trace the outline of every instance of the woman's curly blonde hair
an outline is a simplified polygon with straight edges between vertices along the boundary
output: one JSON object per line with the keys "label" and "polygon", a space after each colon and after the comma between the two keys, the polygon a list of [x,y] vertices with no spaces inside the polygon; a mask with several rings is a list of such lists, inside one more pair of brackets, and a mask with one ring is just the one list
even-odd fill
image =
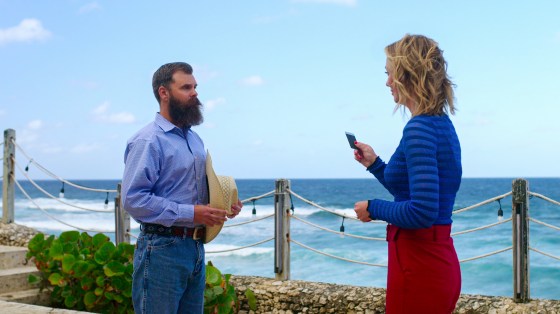
{"label": "woman's curly blonde hair", "polygon": [[385,50],[388,60],[388,65],[393,76],[393,83],[399,94],[398,103],[395,110],[411,100],[415,105],[412,116],[424,114],[429,115],[441,115],[445,113],[455,114],[453,84],[447,74],[447,64],[443,57],[443,51],[439,49],[438,43],[431,39],[422,35],[412,35],[406,34],[403,38],[387,46]]}

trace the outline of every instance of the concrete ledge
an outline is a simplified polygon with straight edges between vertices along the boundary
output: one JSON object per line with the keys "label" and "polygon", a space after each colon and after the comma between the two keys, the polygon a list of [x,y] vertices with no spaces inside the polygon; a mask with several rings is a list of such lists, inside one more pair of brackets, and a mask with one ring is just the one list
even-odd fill
{"label": "concrete ledge", "polygon": [[86,314],[90,312],[85,312],[69,310],[59,309],[47,307],[32,305],[25,304],[12,302],[2,301],[0,299],[0,313],[21,314],[81,314],[79,313]]}
{"label": "concrete ledge", "polygon": [[[278,281],[274,279],[252,276],[232,276],[231,280],[241,301],[241,313],[356,313],[385,313],[385,289],[381,288],[363,287],[291,280],[287,281]],[[466,314],[485,313],[495,314],[516,313],[560,313],[560,300],[545,300],[537,299],[525,304],[514,303],[512,298],[462,294],[460,298],[454,313]],[[250,311],[244,293],[248,286],[255,293],[257,300],[257,308],[255,312]]]}

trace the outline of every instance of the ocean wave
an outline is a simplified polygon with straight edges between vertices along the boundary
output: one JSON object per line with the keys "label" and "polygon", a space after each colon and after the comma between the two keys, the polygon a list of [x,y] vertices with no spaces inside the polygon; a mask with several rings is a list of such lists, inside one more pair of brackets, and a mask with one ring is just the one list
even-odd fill
{"label": "ocean wave", "polygon": [[64,198],[60,199],[44,198],[34,198],[33,202],[27,199],[17,199],[14,204],[16,212],[19,209],[38,209],[37,204],[41,209],[48,210],[52,210],[72,212],[79,212],[88,211],[82,208],[97,210],[110,210],[115,208],[115,202],[110,200],[105,208],[105,199],[86,200],[82,199],[68,199]]}
{"label": "ocean wave", "polygon": [[[103,217],[98,215],[62,215],[55,217],[66,224],[64,224],[48,217],[42,217],[35,215],[36,216],[19,219],[18,218],[17,223],[43,232],[52,231],[56,231],[61,232],[79,229],[82,230],[94,230],[105,233],[113,233],[115,229],[115,222],[112,216]],[[139,224],[131,219],[131,230],[139,230]]]}
{"label": "ocean wave", "polygon": [[261,247],[251,247],[233,251],[214,253],[211,251],[219,251],[237,249],[242,246],[229,245],[225,244],[216,244],[210,243],[205,245],[206,254],[210,254],[212,256],[234,256],[232,255],[238,256],[245,257],[253,255],[266,254],[271,254],[274,250],[273,248]]}

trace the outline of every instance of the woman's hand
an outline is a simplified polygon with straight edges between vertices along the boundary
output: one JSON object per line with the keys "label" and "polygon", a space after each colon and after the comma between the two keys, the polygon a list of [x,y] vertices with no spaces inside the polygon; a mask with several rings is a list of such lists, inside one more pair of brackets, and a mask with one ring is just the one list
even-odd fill
{"label": "woman's hand", "polygon": [[354,209],[355,211],[359,220],[363,222],[367,222],[372,221],[372,220],[368,211],[368,202],[366,201],[355,202]]}
{"label": "woman's hand", "polygon": [[355,142],[356,147],[358,147],[358,150],[354,150],[354,156],[357,161],[367,168],[368,167],[370,166],[374,163],[378,156],[375,152],[372,147],[367,144],[358,142]]}

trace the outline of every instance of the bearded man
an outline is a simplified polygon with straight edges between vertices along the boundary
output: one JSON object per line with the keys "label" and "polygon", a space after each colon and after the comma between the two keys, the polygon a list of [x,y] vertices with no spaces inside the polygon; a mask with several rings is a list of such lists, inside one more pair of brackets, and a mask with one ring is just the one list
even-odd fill
{"label": "bearded man", "polygon": [[205,281],[205,255],[203,241],[206,226],[221,224],[229,218],[235,217],[243,206],[239,201],[231,207],[231,214],[226,216],[226,211],[208,206],[208,190],[205,167],[206,153],[202,139],[191,128],[203,122],[202,105],[198,99],[197,86],[192,67],[183,61],[163,65],[153,74],[152,85],[154,94],[159,104],[160,112],[156,114],[155,120],[140,130],[128,140],[124,156],[125,166],[121,191],[123,207],[142,227],[135,248],[132,294],[135,313],[203,313]]}

